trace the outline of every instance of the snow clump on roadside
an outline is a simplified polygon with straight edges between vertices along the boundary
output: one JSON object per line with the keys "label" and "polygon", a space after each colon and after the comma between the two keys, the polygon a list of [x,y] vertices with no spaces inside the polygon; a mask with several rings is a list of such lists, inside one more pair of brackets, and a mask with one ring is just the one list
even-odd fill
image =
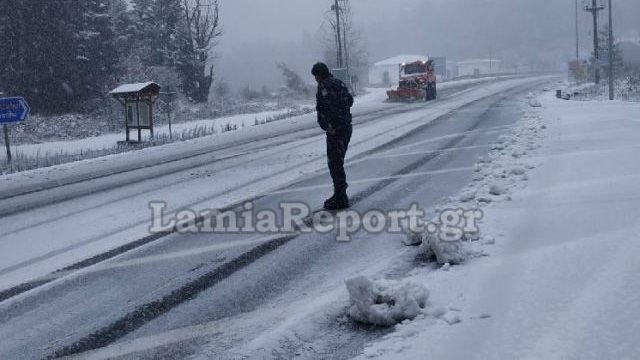
{"label": "snow clump on roadside", "polygon": [[[491,152],[477,162],[475,172],[471,183],[463,190],[457,200],[467,203],[475,201],[478,206],[483,206],[498,201],[507,201],[511,200],[510,194],[514,188],[521,186],[528,181],[528,171],[537,166],[525,158],[540,147],[544,132],[547,128],[537,110],[529,109],[523,115],[522,119],[517,126],[507,134],[501,135],[493,146]],[[530,94],[527,103],[534,101],[539,102],[539,100]],[[476,194],[472,199],[469,194]]]}
{"label": "snow clump on roadside", "polygon": [[[501,135],[491,147],[491,151],[486,155],[478,159],[471,182],[456,196],[449,198],[439,209],[435,209],[436,215],[432,223],[439,227],[441,223],[438,214],[441,209],[479,209],[492,203],[503,201],[510,201],[513,190],[519,187],[524,187],[528,179],[528,171],[537,167],[532,161],[526,157],[541,146],[543,134],[547,127],[543,122],[539,109],[532,103],[539,103],[538,94],[530,93],[523,102],[523,113],[522,118],[508,133]],[[421,252],[429,258],[435,258],[438,264],[443,265],[448,263],[452,265],[459,264],[472,257],[485,255],[480,246],[485,244],[479,241],[481,237],[479,233],[465,233],[460,240],[456,241],[441,238],[438,233],[417,233],[405,229],[405,238],[402,242],[406,245],[420,245]]]}
{"label": "snow clump on roadside", "polygon": [[441,239],[437,234],[428,234],[422,242],[422,252],[429,258],[435,257],[437,263],[441,265],[452,264],[459,264],[465,261],[465,260],[474,256],[474,252],[469,249],[464,243],[465,237],[463,237],[459,240],[455,241]]}
{"label": "snow clump on roadside", "polygon": [[414,282],[402,282],[386,280],[373,280],[367,277],[361,276],[345,281],[350,298],[349,316],[356,321],[363,323],[384,326],[391,326],[406,320],[411,320],[422,314],[427,305],[429,294],[428,290],[422,285]]}
{"label": "snow clump on roadside", "polygon": [[538,99],[532,98],[534,99],[530,99],[529,102],[528,101],[530,107],[542,107],[542,105]]}

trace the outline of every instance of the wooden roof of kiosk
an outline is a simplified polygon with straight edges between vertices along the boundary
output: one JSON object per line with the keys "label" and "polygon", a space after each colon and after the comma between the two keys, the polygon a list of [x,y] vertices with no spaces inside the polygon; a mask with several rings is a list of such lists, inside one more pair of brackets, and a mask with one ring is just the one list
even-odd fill
{"label": "wooden roof of kiosk", "polygon": [[119,86],[113,90],[108,93],[117,98],[121,98],[119,99],[130,97],[154,96],[158,96],[161,88],[159,85],[153,82],[143,82],[145,83],[140,83],[124,84]]}
{"label": "wooden roof of kiosk", "polygon": [[124,107],[126,134],[126,142],[130,143],[130,129],[138,129],[138,143],[142,142],[141,129],[149,129],[153,139],[153,105],[159,95],[161,87],[157,84],[153,82],[140,83],[122,84],[108,93],[118,100]]}

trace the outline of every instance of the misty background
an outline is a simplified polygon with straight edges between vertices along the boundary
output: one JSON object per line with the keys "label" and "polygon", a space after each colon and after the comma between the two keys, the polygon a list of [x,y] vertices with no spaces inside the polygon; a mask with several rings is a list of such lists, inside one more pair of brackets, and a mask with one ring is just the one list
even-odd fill
{"label": "misty background", "polygon": [[[566,71],[566,61],[575,57],[575,4],[572,0],[351,0],[354,23],[362,35],[371,63],[400,54],[422,54],[430,56],[444,56],[455,61],[473,58],[498,58],[509,64],[535,64],[539,70]],[[220,3],[224,33],[215,52],[218,79],[223,78],[236,89],[246,86],[257,88],[266,85],[273,87],[283,84],[283,79],[275,64],[281,60],[311,81],[309,70],[313,63],[323,59],[323,44],[327,40],[323,27],[332,15],[330,8],[332,0],[227,0]],[[640,39],[640,0],[614,0],[614,30],[617,38]],[[592,49],[592,19],[590,14],[582,10],[584,0],[579,0],[579,19],[582,57],[587,59]],[[600,12],[601,25],[606,23],[606,12]]]}

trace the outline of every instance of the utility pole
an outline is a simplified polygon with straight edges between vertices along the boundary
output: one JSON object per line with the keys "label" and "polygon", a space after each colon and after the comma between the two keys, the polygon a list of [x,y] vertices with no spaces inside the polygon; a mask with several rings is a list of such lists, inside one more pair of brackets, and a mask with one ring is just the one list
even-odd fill
{"label": "utility pole", "polygon": [[613,37],[613,33],[612,10],[612,0],[609,0],[608,8],[609,16],[609,34],[608,45],[609,67],[609,99],[614,101],[614,71],[613,67],[614,59],[614,53],[613,48],[614,44]]}
{"label": "utility pole", "polygon": [[336,14],[336,21],[337,55],[337,68],[343,68],[342,42],[341,32],[340,15],[340,11],[339,0],[335,0],[334,6],[333,4],[332,9]]}
{"label": "utility pole", "polygon": [[594,51],[595,83],[598,84],[600,83],[600,70],[599,55],[598,22],[598,12],[604,9],[604,6],[597,4],[597,0],[592,0],[592,6],[590,7],[587,6],[585,9],[587,12],[591,12],[593,16],[594,32]]}
{"label": "utility pole", "polygon": [[9,132],[7,124],[3,124],[4,139],[6,150],[6,155],[8,164],[11,164],[12,160],[12,156],[10,147],[9,136]]}
{"label": "utility pole", "polygon": [[575,22],[576,42],[576,60],[579,61],[580,59],[579,38],[579,15],[578,4],[578,0],[575,0]]}
{"label": "utility pole", "polygon": [[350,65],[349,56],[349,51],[347,38],[348,38],[347,30],[348,32],[346,16],[343,14],[342,20],[343,28],[342,26],[343,42],[344,67],[348,70],[346,71],[349,72],[349,63]]}
{"label": "utility pole", "polygon": [[493,72],[492,64],[493,62],[493,55],[492,44],[490,40],[489,49],[489,64],[490,72],[488,73],[492,74]]}

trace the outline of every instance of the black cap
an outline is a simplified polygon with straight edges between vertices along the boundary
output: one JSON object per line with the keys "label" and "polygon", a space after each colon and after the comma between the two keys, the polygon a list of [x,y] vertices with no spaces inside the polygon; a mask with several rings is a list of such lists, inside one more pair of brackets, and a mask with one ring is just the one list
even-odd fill
{"label": "black cap", "polygon": [[329,69],[326,64],[322,63],[323,62],[318,62],[313,66],[312,70],[312,74],[319,77],[324,78],[328,77],[331,75]]}

